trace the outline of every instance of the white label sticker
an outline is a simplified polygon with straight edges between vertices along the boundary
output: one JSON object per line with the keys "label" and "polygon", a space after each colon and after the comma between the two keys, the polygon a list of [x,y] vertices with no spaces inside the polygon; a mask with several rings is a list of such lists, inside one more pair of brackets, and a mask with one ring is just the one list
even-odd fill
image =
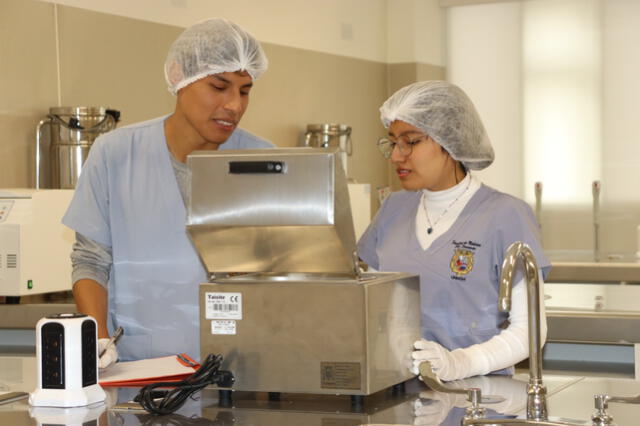
{"label": "white label sticker", "polygon": [[206,293],[206,319],[231,319],[238,320],[242,319],[242,297],[241,293]]}
{"label": "white label sticker", "polygon": [[218,335],[236,335],[236,320],[211,320],[211,334]]}

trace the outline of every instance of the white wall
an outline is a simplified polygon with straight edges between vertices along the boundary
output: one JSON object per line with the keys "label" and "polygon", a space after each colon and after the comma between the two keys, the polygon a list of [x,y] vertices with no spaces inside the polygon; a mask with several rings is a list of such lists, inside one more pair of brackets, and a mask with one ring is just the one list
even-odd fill
{"label": "white wall", "polygon": [[640,0],[606,0],[604,4],[603,19],[603,74],[604,78],[602,163],[603,183],[603,201],[607,203],[640,202],[640,134],[638,101],[640,97],[640,56],[638,49],[640,42]]}
{"label": "white wall", "polygon": [[376,61],[385,62],[387,53],[387,0],[324,0],[320,1],[294,0],[112,0],[41,0],[49,2],[149,21],[185,27],[211,17],[222,17],[232,20],[245,28],[261,41],[275,44]]}
{"label": "white wall", "polygon": [[522,124],[520,104],[521,94],[521,40],[520,23],[521,5],[516,3],[502,3],[448,8],[446,12],[446,56],[447,80],[461,87],[473,101],[484,123],[496,155],[496,160],[489,168],[476,173],[487,184],[497,189],[519,197],[523,196],[523,173]]}
{"label": "white wall", "polygon": [[[640,57],[637,53],[640,42],[640,2],[633,0],[530,0],[522,3],[510,2],[480,5],[447,8],[447,70],[449,80],[462,86],[476,103],[496,150],[497,161],[482,177],[488,184],[532,202],[535,167],[542,166],[548,169],[543,195],[542,224],[544,247],[551,250],[592,250],[594,246],[591,200],[591,181],[601,177],[602,185],[600,227],[600,251],[615,256],[633,254],[638,248],[636,228],[640,222],[640,145],[637,141],[638,129],[637,101],[640,97]],[[570,125],[572,130],[543,150],[539,148],[549,137],[541,116],[562,126]],[[573,191],[554,197],[552,192],[572,180]],[[527,94],[538,103],[541,111],[528,110]],[[525,126],[529,131],[529,152],[523,152]],[[546,18],[539,14],[538,6],[552,12]],[[522,171],[526,166],[531,172],[528,185]],[[563,93],[571,95],[561,102],[555,97]],[[524,90],[524,78],[535,83]],[[539,31],[531,31],[531,24],[539,25]],[[544,94],[537,83],[546,83]],[[529,112],[529,121],[525,124],[524,115]]]}
{"label": "white wall", "polygon": [[522,98],[525,159],[525,195],[528,201],[534,201],[533,185],[539,180],[544,184],[543,197],[548,204],[592,205],[592,181],[601,180],[602,67],[601,24],[602,0],[537,0],[524,3],[522,28],[523,94]]}
{"label": "white wall", "polygon": [[416,62],[440,66],[445,66],[444,11],[439,5],[438,0],[388,0],[388,30],[387,63],[405,63]]}

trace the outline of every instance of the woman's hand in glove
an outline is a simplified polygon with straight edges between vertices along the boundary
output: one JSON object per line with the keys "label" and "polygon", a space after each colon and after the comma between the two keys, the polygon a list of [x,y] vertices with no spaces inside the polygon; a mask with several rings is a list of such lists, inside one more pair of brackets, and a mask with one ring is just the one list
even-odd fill
{"label": "woman's hand in glove", "polygon": [[413,344],[415,349],[412,353],[413,367],[411,371],[415,374],[419,374],[419,365],[426,360],[430,362],[434,372],[441,380],[448,381],[461,379],[466,377],[470,367],[471,363],[469,359],[465,354],[462,349],[457,349],[453,351],[448,350],[436,342],[420,339]]}
{"label": "woman's hand in glove", "polygon": [[[101,369],[106,369],[117,361],[118,357],[117,349],[115,344],[111,344],[104,353],[98,360],[98,367]],[[102,338],[98,340],[98,355],[102,352],[107,345],[110,339],[106,338]]]}

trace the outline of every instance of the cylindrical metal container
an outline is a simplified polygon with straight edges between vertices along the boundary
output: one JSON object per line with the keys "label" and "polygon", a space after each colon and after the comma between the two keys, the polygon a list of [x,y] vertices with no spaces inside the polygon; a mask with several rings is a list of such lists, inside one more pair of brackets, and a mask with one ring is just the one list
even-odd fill
{"label": "cylindrical metal container", "polygon": [[[36,188],[44,187],[53,188],[71,189],[75,187],[92,144],[99,135],[114,129],[119,119],[119,111],[107,109],[100,107],[51,107],[48,116],[38,124],[36,145]],[[46,125],[49,129],[48,148],[41,143],[42,127]]]}
{"label": "cylindrical metal container", "polygon": [[320,124],[308,124],[303,143],[304,146],[322,148],[339,147],[341,154],[341,160],[346,174],[347,169],[347,157],[352,154],[351,127],[345,124],[325,123]]}

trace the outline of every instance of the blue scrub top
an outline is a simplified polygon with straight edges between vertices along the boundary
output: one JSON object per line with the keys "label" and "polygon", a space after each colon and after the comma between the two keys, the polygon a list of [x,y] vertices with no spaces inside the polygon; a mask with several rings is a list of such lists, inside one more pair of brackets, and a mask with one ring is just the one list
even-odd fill
{"label": "blue scrub top", "polygon": [[[416,237],[415,219],[421,198],[421,192],[399,191],[389,196],[368,228],[358,242],[358,254],[361,259],[378,270],[413,273],[420,276],[421,310],[421,324],[422,336],[428,340],[435,341],[450,350],[466,347],[489,340],[509,324],[507,314],[498,311],[499,279],[505,251],[513,242],[522,241],[530,246],[545,277],[551,266],[543,252],[540,241],[540,230],[531,208],[521,200],[482,185],[469,201],[450,229],[435,240],[427,250],[423,250]],[[515,283],[523,277],[523,267],[518,264]]]}

